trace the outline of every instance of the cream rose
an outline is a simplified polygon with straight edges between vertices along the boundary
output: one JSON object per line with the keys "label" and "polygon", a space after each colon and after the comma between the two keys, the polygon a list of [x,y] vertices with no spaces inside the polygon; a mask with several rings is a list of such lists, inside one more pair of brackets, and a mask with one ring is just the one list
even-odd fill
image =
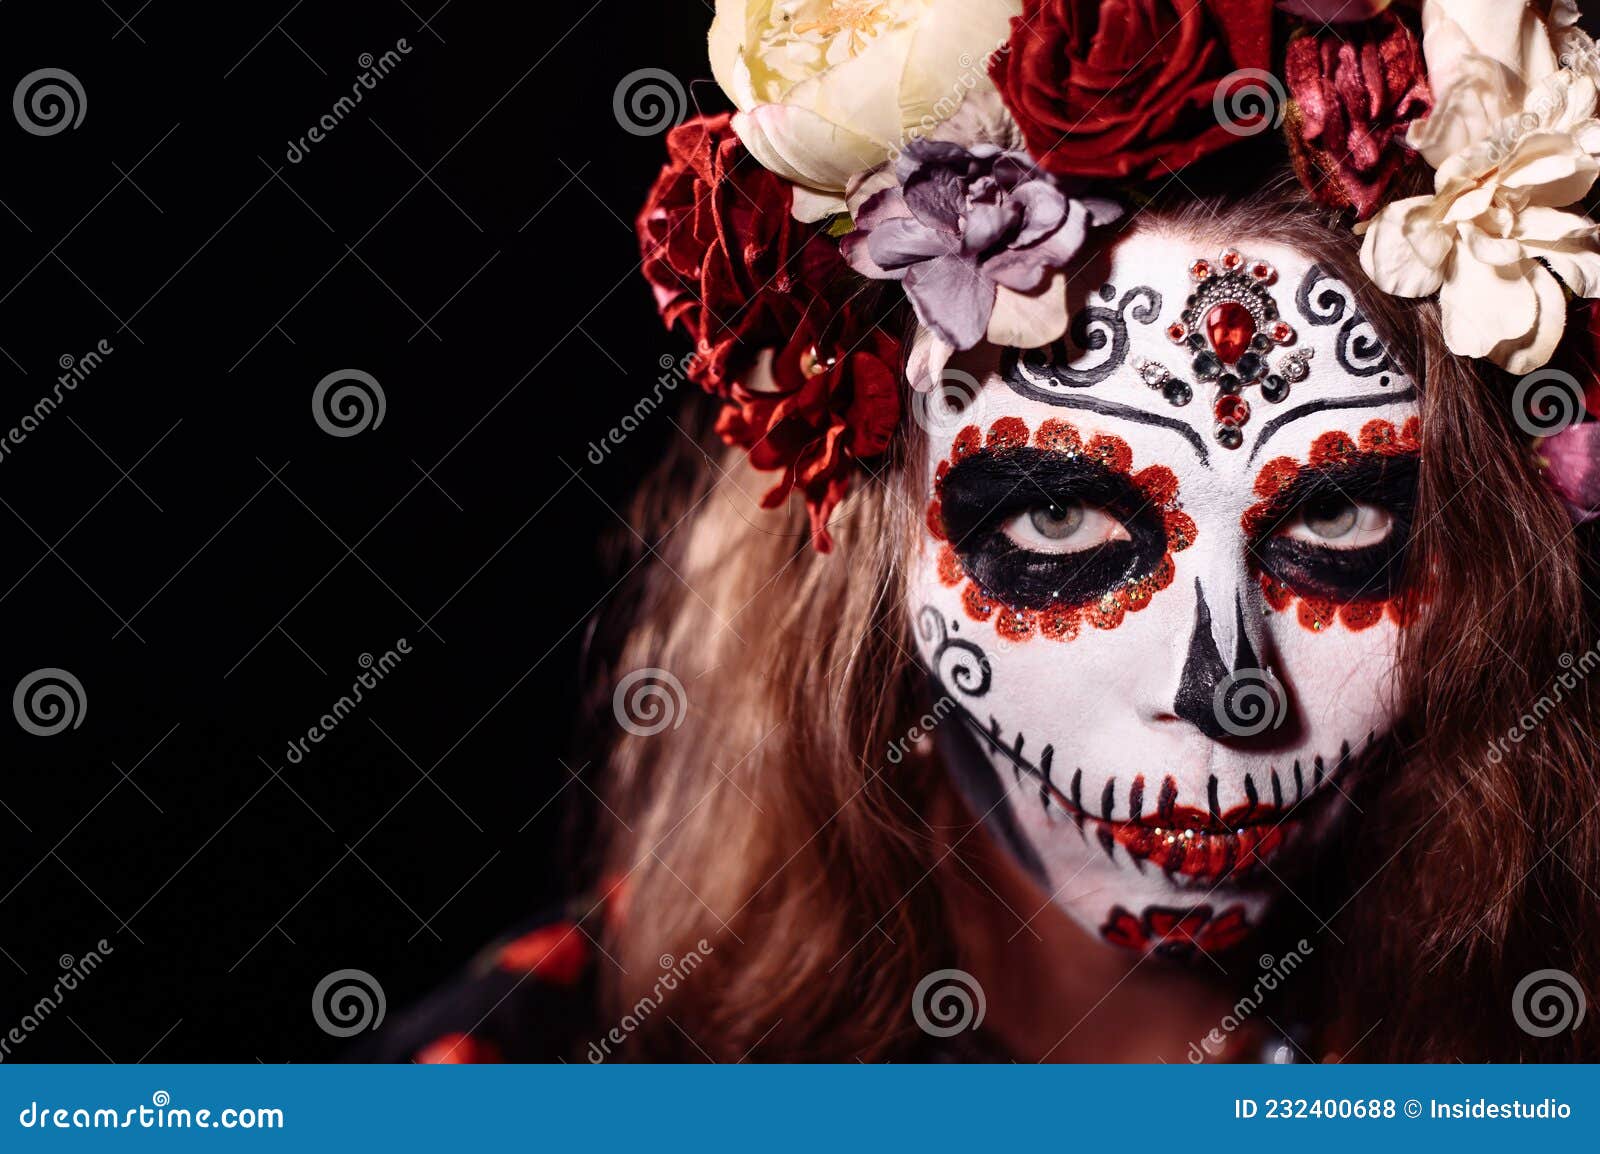
{"label": "cream rose", "polygon": [[1562,67],[1549,22],[1553,14],[1561,25],[1571,0],[1552,0],[1526,0],[1425,0],[1422,12],[1423,49],[1435,101],[1431,115],[1410,128],[1407,141],[1435,168],[1490,134],[1499,122],[1521,110],[1531,91]]}
{"label": "cream rose", "polygon": [[810,221],[844,209],[843,195],[851,178],[880,165],[908,140],[927,135],[959,108],[970,91],[990,88],[986,58],[1007,40],[1011,18],[1021,12],[1022,0],[718,0],[708,45],[715,78],[738,109],[733,128],[759,163],[797,185],[795,214]]}
{"label": "cream rose", "polygon": [[1368,224],[1360,259],[1376,286],[1394,295],[1413,298],[1439,292],[1445,343],[1462,356],[1486,357],[1515,374],[1527,373],[1548,362],[1564,332],[1567,305],[1558,277],[1579,296],[1600,297],[1600,245],[1596,225],[1581,213],[1563,210],[1586,197],[1600,173],[1600,120],[1596,119],[1597,86],[1591,77],[1562,69],[1529,91],[1521,111],[1492,127],[1486,137],[1446,159],[1435,174],[1436,194],[1403,199],[1387,206]]}

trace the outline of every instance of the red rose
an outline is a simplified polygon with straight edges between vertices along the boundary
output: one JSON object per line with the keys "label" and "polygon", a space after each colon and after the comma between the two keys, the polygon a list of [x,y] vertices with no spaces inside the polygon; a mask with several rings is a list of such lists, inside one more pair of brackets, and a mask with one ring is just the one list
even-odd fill
{"label": "red rose", "polygon": [[1431,111],[1432,97],[1420,48],[1410,29],[1391,11],[1365,23],[1341,25],[1337,32],[1327,26],[1292,39],[1287,50],[1285,78],[1294,103],[1288,122],[1288,137],[1297,172],[1316,200],[1334,207],[1354,207],[1359,219],[1368,219],[1381,205],[1387,186],[1410,152],[1401,142],[1408,125]]}
{"label": "red rose", "polygon": [[870,315],[865,302],[878,300],[846,266],[835,241],[791,216],[793,187],[752,160],[723,116],[690,120],[668,135],[669,158],[637,222],[644,270],[667,326],[680,326],[695,342],[696,355],[687,375],[705,390],[730,402],[716,426],[724,441],[745,447],[755,468],[785,473],[762,503],[775,508],[797,489],[807,502],[815,545],[824,552],[831,546],[826,519],[846,492],[857,460],[884,452],[898,423],[900,346],[893,318]]}
{"label": "red rose", "polygon": [[1029,150],[1044,168],[1058,174],[1090,178],[1161,177],[1242,138],[1237,127],[1222,125],[1212,107],[1221,80],[1241,69],[1267,69],[1271,62],[1272,0],[1027,0],[1022,15],[1014,19],[1010,43],[995,56],[990,72],[1024,135]]}
{"label": "red rose", "polygon": [[809,303],[846,269],[836,245],[791,216],[793,187],[752,160],[730,128],[730,115],[690,119],[667,135],[668,159],[637,221],[645,277],[651,285],[666,325],[679,326],[694,340],[697,357],[688,375],[709,392],[725,396],[730,385],[748,372],[761,349],[789,337]]}

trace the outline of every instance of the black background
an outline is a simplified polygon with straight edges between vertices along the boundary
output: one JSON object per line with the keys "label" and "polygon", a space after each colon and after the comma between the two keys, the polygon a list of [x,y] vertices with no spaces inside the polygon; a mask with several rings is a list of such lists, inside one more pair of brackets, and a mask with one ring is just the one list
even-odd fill
{"label": "black background", "polygon": [[[599,560],[632,486],[678,430],[660,413],[598,467],[585,454],[654,385],[661,357],[685,351],[662,332],[641,279],[631,221],[663,157],[663,140],[625,132],[612,109],[618,82],[638,68],[676,72],[691,103],[716,106],[702,45],[712,10],[697,0],[515,4],[430,1],[194,5],[167,0],[39,3],[0,8],[0,90],[39,68],[64,68],[82,84],[87,108],[79,126],[41,137],[0,115],[0,433],[18,424],[72,358],[107,340],[114,351],[27,438],[0,458],[0,698],[38,668],[70,670],[87,698],[78,727],[40,738],[0,714],[0,1036],[52,989],[62,964],[107,939],[114,951],[6,1060],[307,1060],[338,1056],[346,1044],[318,1029],[309,1004],[319,978],[345,966],[371,972],[397,1015],[508,925],[543,907],[574,884],[560,839],[571,806],[590,805],[583,749],[573,747],[585,622],[619,576]],[[353,437],[328,436],[312,418],[312,390],[329,372],[355,367],[377,377],[387,402],[382,424]],[[413,651],[327,739],[294,765],[286,748],[352,687],[362,654],[381,655],[403,637]],[[285,154],[358,81],[363,53],[379,56],[403,38],[412,51],[298,164]]]}

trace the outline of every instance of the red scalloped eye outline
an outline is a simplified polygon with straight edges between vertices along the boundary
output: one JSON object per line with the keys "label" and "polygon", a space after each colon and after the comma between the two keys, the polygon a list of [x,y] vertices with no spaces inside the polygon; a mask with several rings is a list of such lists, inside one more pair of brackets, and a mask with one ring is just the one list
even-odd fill
{"label": "red scalloped eye outline", "polygon": [[[1341,463],[1359,454],[1394,456],[1417,453],[1420,449],[1420,418],[1411,416],[1398,429],[1392,421],[1377,418],[1364,424],[1355,440],[1342,430],[1323,433],[1312,443],[1307,466],[1286,455],[1269,461],[1255,478],[1254,491],[1262,500],[1245,511],[1241,524],[1247,540],[1254,540],[1272,509],[1277,495],[1296,480],[1303,468]],[[1387,617],[1400,627],[1415,619],[1419,595],[1413,592],[1383,600],[1341,603],[1329,599],[1301,596],[1263,571],[1258,576],[1270,610],[1282,613],[1294,606],[1298,622],[1307,630],[1318,633],[1327,632],[1337,621],[1353,632],[1368,629]]]}
{"label": "red scalloped eye outline", "polygon": [[[1045,419],[1032,434],[1023,418],[1011,416],[994,421],[986,437],[977,426],[966,426],[955,437],[950,456],[937,466],[933,497],[926,511],[927,529],[942,543],[937,562],[940,583],[952,588],[965,582],[961,602],[971,620],[983,622],[993,619],[996,632],[1009,641],[1024,641],[1036,635],[1065,642],[1077,638],[1084,622],[1097,629],[1110,630],[1122,624],[1126,614],[1144,609],[1155,594],[1171,585],[1175,573],[1172,554],[1191,547],[1198,533],[1193,519],[1178,508],[1178,478],[1170,468],[1157,464],[1132,474],[1133,453],[1125,440],[1101,433],[1085,442],[1076,427],[1056,418]],[[1082,605],[1054,605],[1040,610],[1011,607],[987,596],[966,573],[958,555],[947,540],[942,510],[942,487],[951,467],[980,448],[995,450],[1028,446],[1029,442],[1039,448],[1071,456],[1088,455],[1114,472],[1130,475],[1133,482],[1162,513],[1169,548],[1152,573]]]}

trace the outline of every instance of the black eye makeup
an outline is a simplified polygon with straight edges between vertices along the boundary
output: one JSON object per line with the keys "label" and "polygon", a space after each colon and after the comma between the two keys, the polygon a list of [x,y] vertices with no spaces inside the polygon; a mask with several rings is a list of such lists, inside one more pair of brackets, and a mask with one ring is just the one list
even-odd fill
{"label": "black eye makeup", "polygon": [[1013,447],[967,455],[950,469],[941,484],[942,510],[949,541],[967,573],[988,596],[1018,610],[1087,605],[1124,586],[1153,574],[1170,549],[1163,510],[1128,476],[1087,455],[1069,455],[1031,447]]}
{"label": "black eye makeup", "polygon": [[1415,507],[1418,461],[1414,454],[1364,453],[1301,470],[1267,505],[1250,511],[1246,525],[1253,562],[1264,572],[1298,594],[1341,604],[1388,600],[1403,590],[1406,577],[1405,561]]}

